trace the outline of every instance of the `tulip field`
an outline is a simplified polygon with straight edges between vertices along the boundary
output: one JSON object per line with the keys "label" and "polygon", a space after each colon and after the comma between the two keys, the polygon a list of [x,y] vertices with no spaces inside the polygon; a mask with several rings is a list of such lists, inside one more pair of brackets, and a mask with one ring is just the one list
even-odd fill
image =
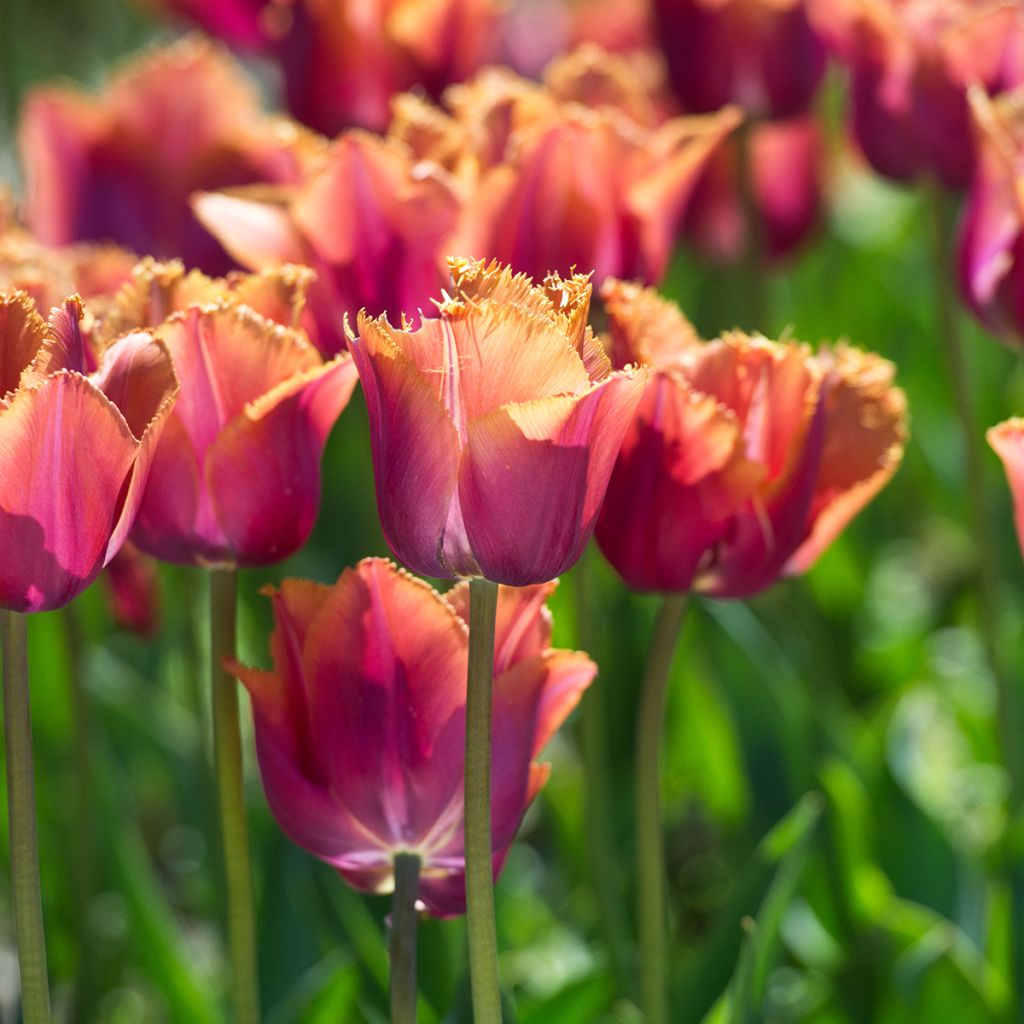
{"label": "tulip field", "polygon": [[1024,5],[1007,0],[0,0],[0,660],[3,692],[0,836],[0,1024],[1011,1024],[1024,1018]]}

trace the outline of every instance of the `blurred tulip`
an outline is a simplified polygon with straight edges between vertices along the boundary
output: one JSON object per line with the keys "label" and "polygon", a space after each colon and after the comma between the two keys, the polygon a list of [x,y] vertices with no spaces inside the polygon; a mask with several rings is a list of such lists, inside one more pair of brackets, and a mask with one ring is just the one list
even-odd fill
{"label": "blurred tulip", "polygon": [[683,108],[694,113],[711,113],[730,103],[739,105],[755,119],[788,118],[807,113],[825,70],[826,49],[809,21],[806,0],[654,0],[658,39],[667,59],[669,78]]}
{"label": "blurred tulip", "polygon": [[1012,418],[989,429],[986,434],[989,444],[1002,461],[1009,484],[1014,504],[1016,529],[1022,552],[1024,552],[1024,419]]}
{"label": "blurred tulip", "polygon": [[321,484],[320,461],[328,433],[348,401],[356,381],[356,370],[347,354],[325,363],[313,347],[298,333],[266,319],[244,305],[224,303],[191,307],[173,314],[154,331],[169,349],[181,382],[181,395],[154,456],[153,469],[131,537],[138,547],[162,560],[216,567],[251,566],[276,562],[295,552],[307,538],[318,511]]}
{"label": "blurred tulip", "polygon": [[105,590],[114,619],[118,626],[148,639],[155,637],[159,630],[161,617],[157,566],[154,560],[145,555],[130,542],[126,542],[106,567],[105,580]]}
{"label": "blurred tulip", "polygon": [[136,515],[153,457],[178,389],[168,352],[147,333],[128,334],[106,350],[97,373],[85,375],[85,347],[80,329],[82,306],[75,296],[53,311],[47,327],[27,293],[15,292],[0,296],[0,451],[4,474],[0,494],[3,547],[0,562],[0,608],[21,612],[50,610],[65,604],[88,586],[121,545]]}
{"label": "blurred tulip", "polygon": [[622,437],[642,392],[647,373],[630,368],[614,373],[586,324],[591,289],[586,277],[546,279],[542,288],[496,264],[451,260],[451,296],[417,330],[393,328],[386,318],[358,317],[358,335],[350,343],[368,405],[378,505],[386,539],[400,561],[413,570],[433,577],[481,576],[499,583],[522,585],[551,580],[577,560],[590,535]]}
{"label": "blurred tulip", "polygon": [[653,371],[613,472],[595,535],[603,552],[628,585],[641,590],[698,591],[719,597],[745,597],[767,587],[780,576],[805,571],[858,511],[880,490],[899,466],[906,435],[906,404],[904,394],[892,385],[894,367],[880,357],[842,346],[813,355],[805,346],[732,333],[710,343],[699,340],[678,309],[649,290],[613,280],[604,289],[616,365],[625,357],[650,365]]}
{"label": "blurred tulip", "polygon": [[440,160],[452,173],[463,198],[459,229],[448,248],[482,258],[493,258],[539,280],[552,269],[562,274],[592,270],[599,281],[610,275],[630,275],[657,283],[667,269],[678,228],[699,176],[716,149],[740,121],[739,111],[730,109],[704,118],[676,118],[657,124],[657,96],[637,80],[628,61],[589,47],[549,67],[544,87],[494,69],[446,93],[447,112],[400,103],[394,131],[406,137],[424,158]]}
{"label": "blurred tulip", "polygon": [[948,188],[964,188],[969,182],[975,157],[965,90],[974,82],[992,95],[1024,81],[1024,8],[1013,0],[810,0],[815,23],[852,73],[852,132],[872,167],[882,175],[904,182],[931,175]]}
{"label": "blurred tulip", "polygon": [[499,6],[494,0],[364,0],[360,3],[323,0],[163,0],[166,6],[201,24],[203,28],[237,48],[261,52],[279,64],[284,80],[286,104],[291,114],[305,124],[329,135],[351,126],[381,131],[387,124],[391,96],[414,87],[436,98],[448,84],[470,77],[492,53]]}
{"label": "blurred tulip", "polygon": [[[767,122],[751,126],[751,169],[754,201],[760,229],[760,251],[764,258],[774,263],[789,254],[805,240],[817,223],[821,201],[821,182],[824,147],[818,121],[808,117],[784,121]],[[749,244],[743,200],[738,180],[736,141],[730,140],[715,153],[697,185],[684,220],[683,234],[707,259],[720,264],[735,264],[745,257]]]}
{"label": "blurred tulip", "polygon": [[992,101],[981,89],[973,88],[970,95],[978,142],[978,162],[960,232],[958,261],[962,294],[970,307],[985,324],[1005,341],[1017,347],[1024,347],[1024,88]]}
{"label": "blurred tulip", "polygon": [[329,356],[343,349],[341,325],[345,315],[353,316],[363,307],[375,314],[419,309],[444,285],[441,245],[455,228],[459,202],[445,174],[418,162],[403,143],[351,131],[335,140],[328,161],[295,188],[272,193],[266,189],[225,194],[202,194],[194,200],[199,219],[242,265],[258,271],[288,263],[307,264],[317,273],[308,297],[316,326],[314,341]]}
{"label": "blurred tulip", "polygon": [[[384,560],[366,559],[330,587],[293,579],[263,591],[273,599],[276,628],[271,640],[273,672],[232,666],[252,697],[258,759],[268,802],[281,827],[295,842],[331,865],[353,886],[367,892],[388,892],[393,886],[393,859],[396,853],[417,853],[422,863],[418,895],[430,913],[441,916],[461,914],[465,907],[463,832],[463,764],[468,638],[468,587],[464,583],[443,596]],[[551,649],[551,623],[544,602],[554,585],[500,591],[495,649],[492,773],[493,867],[497,875],[526,809],[547,778],[548,769],[534,760],[595,676],[597,666],[584,654]]]}
{"label": "blurred tulip", "polygon": [[24,106],[19,139],[27,186],[25,214],[29,229],[48,245],[64,245],[78,241],[107,241],[162,258],[178,257],[209,272],[224,272],[231,264],[221,247],[197,222],[188,207],[188,197],[194,191],[268,181],[282,183],[298,180],[303,167],[318,154],[319,144],[289,124],[262,116],[255,92],[225,55],[198,39],[188,38],[162,50],[155,50],[123,68],[96,99],[70,88],[43,87],[30,94]]}

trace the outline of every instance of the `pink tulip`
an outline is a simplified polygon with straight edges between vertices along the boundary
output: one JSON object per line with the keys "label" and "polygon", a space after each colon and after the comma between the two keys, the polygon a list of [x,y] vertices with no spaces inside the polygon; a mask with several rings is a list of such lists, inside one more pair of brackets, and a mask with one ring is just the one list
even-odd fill
{"label": "pink tulip", "polygon": [[745,597],[767,587],[782,575],[805,572],[858,511],[885,485],[900,463],[906,432],[906,404],[904,394],[892,385],[894,366],[877,356],[842,346],[813,356],[806,346],[732,333],[712,342],[702,342],[677,308],[651,291],[613,280],[604,287],[616,364],[625,356],[650,365],[653,371],[613,472],[595,535],[604,554],[629,585],[639,590],[698,591],[719,597]]}
{"label": "pink tulip", "polygon": [[448,84],[471,76],[492,52],[499,5],[493,0],[364,0],[360,4],[313,0],[164,0],[166,6],[201,24],[203,28],[237,48],[262,52],[281,67],[288,111],[301,122],[329,135],[351,126],[382,131],[389,119],[389,101],[395,93],[416,88],[436,98]]}
{"label": "pink tulip", "polygon": [[105,576],[105,591],[114,620],[118,626],[148,639],[155,637],[160,629],[161,613],[157,565],[152,559],[142,553],[131,542],[126,542],[107,566]]}
{"label": "pink tulip", "polygon": [[[755,207],[759,222],[763,255],[768,261],[778,261],[790,253],[806,239],[815,227],[821,205],[823,144],[820,128],[815,118],[808,117],[763,123],[751,127],[751,169]],[[729,140],[712,158],[697,185],[684,220],[683,234],[709,261],[732,265],[743,258],[748,248],[743,201],[737,179],[737,157],[735,140]]]}
{"label": "pink tulip", "polygon": [[304,336],[263,317],[244,305],[223,301],[216,305],[194,305],[172,315],[154,331],[170,352],[181,383],[181,394],[156,453],[132,538],[139,548],[165,561],[217,566],[248,566],[277,562],[297,550],[308,537],[318,510],[320,494],[320,459],[329,431],[347,403],[356,382],[356,370],[347,354],[325,363]]}
{"label": "pink tulip", "polygon": [[615,373],[585,325],[591,289],[585,276],[563,282],[552,276],[541,288],[497,265],[452,260],[452,298],[438,305],[438,316],[424,319],[417,330],[395,328],[384,318],[358,317],[358,336],[349,340],[367,400],[379,511],[386,539],[399,560],[413,571],[436,577],[482,576],[499,583],[523,585],[551,580],[577,560],[591,533],[617,451],[644,386],[645,373],[627,369]]}
{"label": "pink tulip", "polygon": [[418,163],[404,144],[351,131],[336,139],[326,162],[294,188],[277,194],[202,194],[194,201],[197,216],[240,264],[258,271],[288,263],[306,264],[317,272],[308,297],[316,326],[314,341],[328,356],[343,349],[341,322],[365,307],[373,313],[419,309],[443,286],[442,244],[455,228],[460,202],[443,172]]}
{"label": "pink tulip", "polygon": [[683,108],[694,113],[711,113],[730,103],[742,106],[751,116],[760,119],[788,118],[807,113],[825,70],[825,46],[809,22],[806,0],[654,0],[659,42],[667,60],[670,81]]}
{"label": "pink tulip", "polygon": [[297,180],[305,163],[315,154],[318,145],[292,127],[262,116],[255,92],[222,52],[191,37],[138,59],[121,70],[95,99],[71,88],[43,87],[28,95],[20,128],[20,148],[27,185],[25,212],[28,228],[46,244],[63,245],[78,241],[111,241],[140,253],[166,258],[176,257],[215,273],[231,266],[223,250],[200,226],[189,209],[188,198],[193,191],[268,181],[282,183]]}
{"label": "pink tulip", "polygon": [[904,182],[931,175],[949,188],[964,188],[970,180],[975,155],[965,90],[972,82],[993,94],[1024,81],[1024,9],[1014,0],[820,0],[811,0],[815,22],[852,74],[852,124],[854,136],[871,165],[882,175]]}
{"label": "pink tulip", "polygon": [[136,514],[159,441],[178,387],[167,351],[144,332],[129,333],[107,349],[97,372],[87,376],[85,347],[80,328],[83,307],[75,296],[53,311],[48,326],[26,293],[0,294],[0,463],[3,467],[0,501],[2,552],[0,559],[0,607],[24,613],[58,608],[86,588],[121,546]]}
{"label": "pink tulip", "polygon": [[982,321],[1003,340],[1017,347],[1024,347],[1024,87],[993,101],[981,89],[973,88],[970,95],[975,124],[979,157],[959,238],[959,268],[962,294],[968,304]]}
{"label": "pink tulip", "polygon": [[[464,913],[463,769],[468,631],[468,587],[462,584],[443,596],[383,559],[366,559],[328,586],[290,579],[264,592],[273,599],[276,628],[271,640],[273,672],[232,666],[252,697],[258,759],[268,802],[281,827],[296,843],[336,868],[350,885],[367,892],[389,892],[393,885],[393,855],[408,851],[422,858],[418,896],[431,914],[446,916]],[[543,604],[554,585],[500,591],[495,648],[492,769],[493,865],[497,875],[526,809],[547,778],[548,768],[534,759],[574,707],[597,671],[585,654],[551,649],[551,618]]]}

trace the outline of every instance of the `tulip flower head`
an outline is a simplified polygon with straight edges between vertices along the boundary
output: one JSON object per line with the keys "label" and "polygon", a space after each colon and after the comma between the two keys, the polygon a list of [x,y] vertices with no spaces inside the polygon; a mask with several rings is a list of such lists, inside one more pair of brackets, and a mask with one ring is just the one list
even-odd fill
{"label": "tulip flower head", "polygon": [[970,191],[959,240],[959,268],[962,294],[979,319],[1003,340],[1016,347],[1024,347],[1024,87],[992,101],[981,89],[971,88],[970,97],[978,139],[979,161]]}
{"label": "tulip flower head", "polygon": [[603,289],[610,321],[613,362],[626,357],[648,364],[653,371],[616,463],[596,531],[600,549],[629,585],[640,590],[697,591],[720,597],[745,597],[765,588],[781,576],[805,571],[862,507],[880,490],[899,466],[906,435],[906,400],[892,384],[894,366],[877,356],[841,345],[814,355],[806,346],[731,333],[711,342],[702,342],[677,308],[649,290],[614,280]]}
{"label": "tulip flower head", "polygon": [[653,4],[658,24],[658,39],[666,57],[671,84],[683,108],[694,113],[709,113],[731,103],[740,105],[752,116],[759,119],[787,118],[806,113],[825,71],[825,46],[809,22],[806,0],[656,0]]}
{"label": "tulip flower head", "polygon": [[591,288],[586,277],[548,278],[541,286],[498,265],[452,259],[452,294],[415,330],[361,314],[350,346],[362,381],[369,414],[378,505],[385,536],[399,561],[415,572],[441,578],[481,576],[496,582],[521,586],[553,579],[577,560],[592,531],[615,456],[644,385],[647,372],[626,368],[615,373],[586,325]]}
{"label": "tulip flower head", "polygon": [[96,373],[86,374],[86,350],[80,327],[83,314],[78,296],[69,298],[44,321],[26,292],[0,293],[0,460],[4,473],[0,491],[0,607],[19,612],[50,610],[64,605],[88,586],[123,543],[135,517],[160,438],[178,390],[168,351],[144,331],[125,335],[106,350]]}
{"label": "tulip flower head", "polygon": [[293,126],[262,116],[255,92],[224,53],[192,37],[163,49],[154,51],[121,69],[100,96],[93,98],[71,88],[43,87],[31,93],[25,103],[19,138],[27,188],[25,211],[28,228],[46,244],[63,245],[78,241],[107,241],[162,258],[179,257],[210,272],[222,272],[231,266],[226,254],[193,217],[187,202],[192,191],[264,182],[294,182],[319,146]]}
{"label": "tulip flower head", "polygon": [[316,328],[314,340],[323,353],[333,356],[344,347],[340,326],[345,315],[354,316],[364,306],[376,315],[390,309],[415,309],[427,303],[443,284],[441,245],[455,229],[460,203],[446,175],[418,161],[403,143],[352,131],[336,139],[326,160],[292,189],[203,194],[195,198],[196,215],[240,264],[253,270],[265,270],[289,263],[309,265],[317,273],[308,297]]}
{"label": "tulip flower head", "polygon": [[[292,579],[264,591],[273,599],[276,627],[270,643],[275,668],[270,673],[237,665],[231,668],[251,693],[259,765],[268,802],[281,827],[295,842],[331,865],[353,886],[367,892],[389,892],[393,886],[393,857],[412,852],[422,859],[418,897],[429,912],[443,917],[464,912],[463,765],[468,637],[468,585],[462,584],[443,596],[383,559],[366,559],[330,587]],[[554,585],[500,590],[495,643],[492,769],[493,867],[498,872],[526,809],[547,778],[548,769],[534,760],[577,702],[597,671],[587,655],[551,648],[551,620],[544,603]]]}
{"label": "tulip flower head", "polygon": [[347,403],[356,382],[356,370],[347,354],[325,362],[301,333],[277,324],[237,301],[193,305],[172,314],[154,330],[171,354],[181,383],[180,398],[159,445],[132,538],[140,549],[165,561],[216,566],[250,566],[276,562],[295,552],[307,538],[319,509],[320,459],[329,431]]}
{"label": "tulip flower head", "polygon": [[952,189],[964,188],[970,180],[975,156],[966,93],[972,82],[992,95],[1024,81],[1024,10],[1016,0],[811,0],[814,21],[852,74],[852,130],[859,146],[876,172],[902,182],[930,176]]}
{"label": "tulip flower head", "polygon": [[451,249],[477,257],[493,258],[540,281],[551,269],[568,276],[577,267],[592,269],[598,282],[610,275],[639,277],[651,283],[660,281],[667,269],[678,229],[696,184],[710,157],[740,122],[739,110],[729,109],[705,117],[673,118],[658,124],[655,92],[640,87],[629,61],[589,47],[559,61],[548,70],[544,87],[524,80],[506,71],[490,70],[446,93],[447,112],[435,109],[431,119],[402,120],[391,130],[434,144],[420,155],[443,160],[454,174],[463,202]]}

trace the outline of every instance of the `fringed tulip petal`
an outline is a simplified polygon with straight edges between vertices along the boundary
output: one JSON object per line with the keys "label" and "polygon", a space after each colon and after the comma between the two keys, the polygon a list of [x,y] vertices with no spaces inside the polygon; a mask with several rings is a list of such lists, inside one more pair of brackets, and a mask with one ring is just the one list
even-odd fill
{"label": "fringed tulip petal", "polygon": [[515,586],[554,578],[577,560],[593,528],[616,455],[646,381],[645,372],[622,371],[595,386],[584,395],[564,395],[503,407],[469,423],[468,443],[460,475],[459,492],[469,540],[484,577]]}
{"label": "fringed tulip petal", "polygon": [[18,387],[23,374],[31,365],[47,338],[47,324],[39,314],[31,297],[22,290],[0,295],[0,364],[0,398],[13,393]]}
{"label": "fringed tulip petal", "polygon": [[284,193],[269,197],[262,190],[258,193],[218,193],[200,192],[191,198],[196,217],[218,240],[233,259],[243,266],[256,270],[272,268],[283,263],[301,264],[307,262],[307,251],[289,216]]}

